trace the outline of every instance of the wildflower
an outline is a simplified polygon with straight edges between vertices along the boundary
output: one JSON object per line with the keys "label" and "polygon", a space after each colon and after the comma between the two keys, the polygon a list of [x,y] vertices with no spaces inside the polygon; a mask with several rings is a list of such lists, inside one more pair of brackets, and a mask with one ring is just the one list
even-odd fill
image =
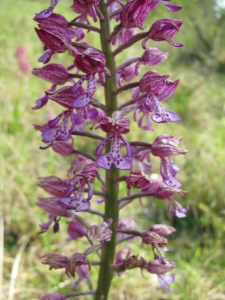
{"label": "wildflower", "polygon": [[101,243],[103,243],[111,240],[112,232],[109,228],[109,225],[105,222],[103,222],[98,225],[94,225],[90,227],[87,231],[87,237],[91,240],[95,240]]}
{"label": "wildflower", "polygon": [[69,238],[68,236],[67,241],[77,240],[77,239],[82,237],[85,236],[86,232],[85,228],[84,227],[81,223],[76,220],[73,220],[68,223],[68,230]]}
{"label": "wildflower", "polygon": [[146,29],[143,23],[144,23],[150,11],[157,7],[161,0],[145,1],[147,0],[133,0],[131,1],[130,1],[124,6],[120,15],[120,19],[123,26],[124,27],[128,29],[131,28],[136,27],[142,30]]}
{"label": "wildflower", "polygon": [[59,0],[51,0],[51,2],[49,8],[40,12],[41,13],[36,14],[35,18],[48,18],[52,13],[54,8],[59,2]]}
{"label": "wildflower", "polygon": [[166,41],[172,45],[173,46],[177,47],[181,47],[184,45],[181,43],[177,43],[172,40],[172,39],[179,31],[179,29],[183,22],[181,20],[171,19],[162,19],[157,21],[153,24],[148,32],[148,36],[143,39],[142,43],[142,47],[146,50],[146,43],[148,39],[151,39],[155,41]]}
{"label": "wildflower", "polygon": [[49,64],[41,68],[37,68],[33,69],[32,74],[51,83],[55,85],[61,85],[65,83],[68,79],[68,73],[65,67],[59,64]]}
{"label": "wildflower", "polygon": [[[130,169],[132,165],[130,161],[126,158],[120,154],[120,140],[125,145],[127,152],[127,156],[132,159],[133,155],[133,151],[130,145],[122,135],[127,133],[130,131],[129,126],[129,120],[123,117],[123,114],[119,111],[117,111],[112,114],[112,118],[108,117],[102,120],[100,124],[101,129],[104,131],[112,134],[105,139],[96,149],[96,153],[99,157],[97,158],[96,162],[98,166],[108,170],[111,168],[112,163],[119,169]],[[99,156],[105,147],[109,140],[111,140],[111,148],[109,153],[104,155]]]}
{"label": "wildflower", "polygon": [[153,143],[151,149],[151,153],[155,156],[157,156],[161,158],[160,170],[163,180],[166,184],[170,186],[179,188],[181,186],[179,182],[175,177],[177,172],[177,168],[176,167],[173,163],[171,157],[173,155],[182,154],[186,154],[187,150],[178,147],[179,141],[180,143],[181,138],[177,138],[169,135],[162,135],[158,137],[157,137]]}
{"label": "wildflower", "polygon": [[[77,211],[81,211],[89,209],[91,203],[89,202],[93,195],[93,192],[91,184],[94,180],[98,173],[97,169],[95,165],[92,161],[87,159],[88,160],[82,160],[77,163],[76,160],[68,171],[68,176],[74,176],[68,180],[69,186],[64,192],[63,197],[59,198],[59,203],[63,206],[69,208],[73,208]],[[87,198],[83,197],[85,185],[89,186],[88,187],[88,194]]]}

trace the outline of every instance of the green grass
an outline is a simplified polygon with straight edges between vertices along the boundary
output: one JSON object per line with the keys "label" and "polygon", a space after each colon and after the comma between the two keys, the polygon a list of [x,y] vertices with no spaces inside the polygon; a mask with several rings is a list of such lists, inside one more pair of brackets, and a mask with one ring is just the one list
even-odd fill
{"label": "green grass", "polygon": [[[141,139],[151,141],[162,132],[177,136],[183,136],[182,146],[190,151],[183,157],[176,157],[175,162],[182,168],[179,177],[183,184],[183,189],[190,191],[185,197],[175,198],[183,204],[191,207],[187,218],[180,220],[173,217],[167,212],[166,203],[155,200],[157,210],[152,209],[149,199],[143,199],[144,207],[136,200],[122,211],[122,217],[135,217],[137,229],[143,230],[155,223],[161,222],[175,226],[178,232],[169,239],[169,248],[174,251],[166,256],[177,263],[176,281],[173,285],[175,293],[167,293],[160,288],[155,276],[145,273],[143,278],[139,270],[126,271],[121,277],[115,276],[111,293],[111,299],[126,300],[134,299],[147,300],[161,299],[186,300],[225,299],[224,276],[225,259],[223,254],[225,229],[224,220],[225,216],[224,143],[225,120],[224,113],[224,77],[215,73],[207,73],[201,68],[194,65],[170,65],[170,59],[156,69],[171,75],[171,79],[180,78],[180,83],[174,97],[162,104],[181,115],[182,121],[178,124],[166,124],[154,125],[156,131],[143,133],[137,130],[136,124],[132,124],[132,133],[128,137],[134,140]],[[17,46],[23,45],[27,52],[31,67],[38,67],[37,59],[42,53],[42,47],[33,29],[35,25],[32,18],[35,14],[46,7],[46,1],[18,1],[8,0],[1,4],[0,17],[0,66],[1,80],[0,84],[1,132],[0,182],[2,211],[4,218],[4,239],[5,243],[4,258],[3,287],[2,291],[3,299],[12,299],[12,294],[17,300],[37,299],[49,291],[67,293],[73,279],[68,279],[63,272],[50,271],[40,263],[39,257],[47,252],[59,253],[70,256],[74,251],[83,252],[85,246],[80,243],[65,243],[66,226],[62,224],[60,232],[54,235],[50,231],[41,235],[37,234],[39,230],[38,224],[46,221],[47,217],[34,205],[38,197],[45,194],[36,187],[36,177],[54,174],[64,178],[71,160],[70,158],[60,158],[49,149],[44,152],[38,149],[41,143],[40,134],[33,129],[33,123],[42,124],[50,113],[59,108],[48,105],[40,111],[31,111],[36,99],[42,96],[48,84],[32,76],[24,76],[19,69],[15,54]],[[124,243],[132,247],[134,253],[147,257],[151,252],[141,247],[141,242],[137,240],[134,244]],[[171,49],[168,44],[155,45],[166,51],[172,50],[171,59],[175,63],[178,49]],[[67,12],[67,2],[61,1],[59,7],[69,18],[73,18],[73,12]],[[77,139],[75,144],[85,147],[89,143],[88,139]],[[92,267],[91,276],[97,278],[96,267]],[[87,288],[86,283],[81,283],[81,289]],[[80,297],[79,299],[92,299],[89,297]],[[64,60],[68,59],[67,55],[63,55]],[[93,142],[92,148],[98,145]],[[58,56],[53,61],[57,63]],[[125,193],[125,186],[121,191]],[[185,35],[182,40],[185,44]]]}

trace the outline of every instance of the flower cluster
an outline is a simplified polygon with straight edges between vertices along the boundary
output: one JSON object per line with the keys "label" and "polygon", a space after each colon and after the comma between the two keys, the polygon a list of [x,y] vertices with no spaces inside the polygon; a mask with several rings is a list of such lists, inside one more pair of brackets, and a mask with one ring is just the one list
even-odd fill
{"label": "flower cluster", "polygon": [[[119,276],[126,270],[137,268],[157,275],[163,289],[173,291],[168,285],[174,281],[174,274],[165,274],[175,268],[175,263],[165,257],[164,252],[168,252],[166,236],[176,231],[173,227],[165,224],[150,224],[148,231],[136,231],[134,218],[118,220],[119,211],[137,198],[167,200],[169,212],[179,218],[185,218],[189,207],[185,208],[171,197],[175,194],[182,195],[187,191],[180,190],[181,184],[177,177],[179,169],[173,162],[173,155],[186,154],[188,150],[178,147],[182,137],[175,137],[168,134],[161,134],[151,144],[147,141],[133,141],[125,139],[124,135],[131,133],[136,124],[131,125],[132,115],[138,127],[147,131],[154,130],[154,124],[180,121],[180,115],[162,106],[162,102],[170,98],[177,88],[179,80],[169,80],[169,74],[163,75],[150,67],[156,66],[168,58],[168,53],[147,45],[149,39],[155,41],[166,41],[173,46],[182,48],[182,44],[173,40],[179,31],[182,21],[177,19],[159,19],[145,32],[139,33],[135,31],[146,29],[145,22],[151,11],[163,5],[172,12],[177,12],[182,8],[165,0],[132,0],[125,3],[115,0],[106,2],[102,0],[73,0],[71,8],[75,14],[74,19],[69,21],[62,15],[57,13],[59,0],[51,0],[50,6],[35,15],[34,19],[37,24],[36,32],[44,48],[44,52],[38,60],[43,66],[33,69],[33,75],[50,83],[48,90],[35,102],[34,110],[45,109],[45,105],[55,105],[62,110],[56,115],[52,116],[41,125],[35,124],[35,129],[40,131],[44,145],[39,148],[43,150],[51,148],[55,153],[71,158],[72,163],[68,169],[66,178],[60,178],[54,175],[39,178],[38,185],[51,196],[39,198],[37,204],[42,211],[48,214],[48,221],[40,225],[41,233],[47,232],[53,223],[53,233],[60,231],[60,223],[63,218],[67,218],[68,233],[67,242],[83,239],[89,244],[83,253],[75,252],[69,257],[62,254],[47,253],[42,256],[42,263],[48,265],[52,269],[64,269],[67,276],[72,277],[78,274],[78,279],[71,286],[74,290],[83,279],[92,287],[90,276],[91,265],[100,265],[99,280],[96,291],[88,291],[84,293],[95,293],[95,299],[107,298],[111,283],[112,272],[117,272]],[[136,253],[132,254],[132,247],[116,247],[125,241],[129,243],[138,241],[141,237],[141,246],[149,247],[152,251],[152,260],[148,261]],[[115,57],[141,40],[143,51],[137,57],[129,58],[116,66]],[[102,43],[98,47],[88,44],[84,38],[93,31]],[[152,156],[160,158],[159,178],[152,175]],[[40,299],[47,300],[67,299],[67,295],[50,292]],[[68,65],[52,62],[65,52],[71,60]],[[119,183],[124,180],[127,185],[127,196],[119,195]],[[99,144],[87,144],[80,148],[79,143],[81,137],[88,140],[99,141]],[[94,197],[97,202],[105,206],[104,212],[92,208]],[[94,252],[100,255],[100,262],[92,261],[86,258]],[[97,224],[85,216],[93,213],[101,219]],[[129,172],[124,176],[119,176],[120,169]],[[142,66],[146,66],[150,69],[143,75]],[[125,90],[131,99],[125,100]],[[111,21],[116,25],[111,30]],[[103,168],[107,174],[103,179]],[[133,193],[133,189],[139,189],[138,193]],[[98,96],[104,91],[105,97]],[[92,19],[96,26],[91,25]]]}

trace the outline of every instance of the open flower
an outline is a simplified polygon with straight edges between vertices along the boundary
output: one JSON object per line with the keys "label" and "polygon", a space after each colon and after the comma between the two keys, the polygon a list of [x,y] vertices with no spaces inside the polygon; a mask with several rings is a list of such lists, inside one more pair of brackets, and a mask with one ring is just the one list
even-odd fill
{"label": "open flower", "polygon": [[[112,118],[108,117],[103,119],[100,124],[101,129],[106,132],[112,134],[105,139],[96,149],[96,154],[99,156],[96,161],[97,165],[105,169],[110,169],[113,163],[118,169],[131,169],[132,165],[130,161],[125,157],[120,154],[120,146],[121,148],[120,141],[125,145],[127,152],[127,158],[133,158],[133,152],[132,148],[125,138],[121,135],[130,132],[129,125],[130,123],[128,119],[123,117],[122,112],[116,111],[112,114]],[[107,144],[111,139],[111,147],[110,152],[104,155],[100,155]]]}

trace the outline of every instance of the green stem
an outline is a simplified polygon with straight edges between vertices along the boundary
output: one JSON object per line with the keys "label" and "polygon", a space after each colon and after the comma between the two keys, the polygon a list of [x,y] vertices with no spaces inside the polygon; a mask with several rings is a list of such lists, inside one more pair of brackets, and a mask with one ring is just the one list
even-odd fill
{"label": "green stem", "polygon": [[[113,232],[111,241],[107,242],[105,246],[102,250],[101,259],[101,264],[99,272],[98,284],[95,296],[95,300],[107,300],[112,278],[112,272],[109,266],[114,260],[116,244],[116,230],[118,222],[118,186],[115,182],[115,179],[119,177],[119,171],[113,166],[110,171],[106,171],[106,190],[105,213],[105,220],[109,218],[113,220],[112,224],[110,228]],[[104,86],[105,96],[105,104],[108,109],[108,115],[112,115],[113,112],[117,110],[117,97],[115,93],[117,88],[116,79],[116,70],[115,61],[112,52],[110,44],[108,41],[108,37],[110,36],[110,28],[108,12],[107,7],[103,0],[101,0],[99,7],[105,19],[100,22],[101,36],[101,41],[102,51],[106,57],[106,67],[111,71],[111,77],[106,77],[105,88]],[[106,148],[106,152],[110,152],[110,144],[108,144]]]}

